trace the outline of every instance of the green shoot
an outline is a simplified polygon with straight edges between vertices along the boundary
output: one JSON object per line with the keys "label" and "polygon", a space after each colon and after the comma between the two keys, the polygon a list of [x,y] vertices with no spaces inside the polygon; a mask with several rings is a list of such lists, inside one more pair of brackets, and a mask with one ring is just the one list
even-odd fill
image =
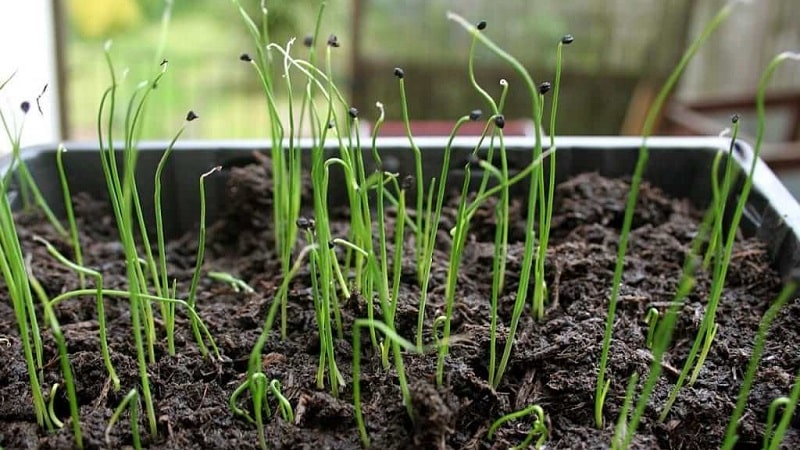
{"label": "green shoot", "polygon": [[12,305],[21,342],[31,390],[35,417],[39,426],[49,430],[53,429],[53,424],[47,411],[42,388],[43,375],[39,369],[43,367],[42,356],[42,344],[38,321],[36,317],[29,275],[22,252],[17,231],[7,193],[10,182],[10,171],[3,178],[0,187],[0,272],[7,287],[8,295]]}
{"label": "green shoot", "polygon": [[[468,190],[471,179],[471,166],[473,162],[469,160],[464,169],[464,177],[458,209],[456,216],[456,225],[452,243],[447,275],[447,282],[445,290],[445,305],[444,344],[438,347],[436,378],[437,386],[442,388],[444,379],[444,361],[449,351],[448,341],[450,337],[457,279],[460,264],[469,226],[469,218],[466,213],[466,207],[468,200]],[[495,122],[497,116],[493,116],[488,121],[479,140],[472,154],[474,156],[486,135],[490,123]]]}
{"label": "green shoot", "polygon": [[415,230],[416,234],[415,243],[415,257],[419,280],[423,280],[422,272],[423,266],[422,259],[427,237],[422,233],[423,227],[422,223],[423,213],[423,200],[424,194],[422,164],[422,157],[421,152],[414,140],[411,131],[405,87],[404,71],[400,68],[394,68],[394,74],[398,79],[399,84],[402,113],[407,137],[414,154],[416,187],[415,190]]}
{"label": "green shoot", "polygon": [[525,439],[518,446],[512,448],[516,449],[524,449],[528,447],[533,438],[539,437],[533,447],[538,450],[544,445],[549,435],[545,414],[542,408],[538,405],[534,404],[524,409],[510,413],[496,420],[490,427],[487,436],[491,440],[498,428],[507,422],[521,418],[530,415],[533,417],[532,427]]}
{"label": "green shoot", "polygon": [[[433,253],[445,195],[447,179],[450,163],[452,143],[460,127],[469,120],[479,120],[480,114],[476,113],[459,118],[450,134],[448,141],[444,149],[441,174],[440,173],[436,202],[433,212],[433,219],[429,227],[429,234],[426,239],[426,245],[422,261],[420,301],[418,308],[418,318],[416,334],[416,348],[421,348],[423,344],[423,328],[430,275]],[[378,219],[379,225],[383,223],[382,216],[382,187],[379,186],[379,199],[378,203],[379,215]],[[373,152],[375,152],[373,143]]]}
{"label": "green shoot", "polygon": [[[800,371],[798,371],[793,387],[788,400],[785,404],[783,413],[776,429],[772,432],[772,424],[774,420],[775,409],[771,403],[770,410],[773,417],[772,421],[768,420],[767,428],[765,431],[765,440],[763,450],[778,450],[778,449],[791,422],[800,398]],[[779,403],[783,403],[781,400]]]}
{"label": "green shoot", "polygon": [[360,365],[361,355],[360,334],[361,328],[366,327],[374,328],[383,333],[387,340],[392,342],[397,374],[403,398],[403,402],[407,409],[409,416],[413,418],[413,412],[410,395],[403,366],[402,357],[399,350],[401,346],[405,351],[420,352],[412,343],[404,339],[382,322],[365,319],[356,319],[353,325],[353,361],[352,368],[353,390],[353,398],[357,424],[361,440],[364,447],[369,447],[369,441],[362,413],[360,390]]}
{"label": "green shoot", "polygon": [[[752,185],[753,177],[762,146],[765,127],[765,113],[764,100],[767,86],[775,70],[786,60],[795,60],[800,61],[800,54],[785,52],[775,57],[770,63],[762,75],[758,85],[756,101],[758,120],[753,159],[729,225],[729,229],[722,255],[715,259],[714,273],[709,300],[704,317],[678,380],[670,393],[668,400],[660,415],[660,421],[665,420],[694,363],[701,345],[705,347],[711,344],[703,344],[704,340],[713,340],[715,316],[733,250],[733,245],[736,235]],[[699,360],[694,370],[699,373],[703,360]]]}
{"label": "green shoot", "polygon": [[141,450],[141,440],[139,432],[138,418],[139,406],[139,395],[137,389],[133,387],[123,399],[114,411],[105,430],[105,439],[106,443],[110,448],[111,444],[110,434],[113,425],[117,423],[124,409],[128,407],[130,414],[130,419],[131,431],[133,438],[133,448],[136,450]]}
{"label": "green shoot", "polygon": [[608,387],[605,377],[616,309],[630,230],[636,205],[640,185],[649,155],[647,143],[664,103],[687,65],[703,44],[708,39],[718,26],[724,22],[732,10],[733,3],[729,3],[709,22],[698,37],[694,40],[668,78],[649,109],[643,126],[642,135],[643,139],[633,176],[620,235],[617,259],[613,278],[607,318],[605,328],[598,377],[596,385],[595,406],[595,423],[598,428],[603,428],[603,409],[605,397],[604,392]]}
{"label": "green shoot", "polygon": [[662,359],[670,344],[679,312],[686,298],[694,288],[696,282],[695,273],[701,263],[700,254],[701,248],[707,237],[714,218],[714,211],[709,209],[706,213],[697,233],[692,242],[689,251],[686,255],[682,272],[676,292],[668,309],[657,325],[651,350],[653,358],[649,371],[630,421],[626,428],[625,441],[622,447],[629,448],[634,436],[662,370]]}
{"label": "green shoot", "polygon": [[279,406],[279,410],[284,420],[290,423],[294,423],[294,414],[291,405],[281,391],[281,387],[280,383],[276,378],[269,383],[269,389],[272,394],[278,402]]}
{"label": "green shoot", "polygon": [[[544,316],[544,304],[547,294],[547,289],[545,281],[545,267],[553,210],[556,173],[556,155],[552,154],[549,158],[550,162],[549,171],[549,178],[546,201],[544,197],[544,177],[540,177],[540,199],[543,203],[539,213],[545,215],[540,220],[541,229],[538,249],[539,253],[537,257],[537,267],[535,273],[535,283],[532,310],[533,316],[540,321]],[[564,35],[557,45],[553,98],[551,106],[549,128],[549,148],[555,148],[556,122],[560,89],[560,83],[562,64],[562,47],[571,43],[575,40],[571,35]],[[539,88],[542,97],[549,88],[549,84],[542,84]]]}
{"label": "green shoot", "polygon": [[63,428],[64,424],[56,415],[54,409],[55,398],[59,384],[55,383],[51,388],[48,403],[48,412],[50,416],[50,419],[55,426],[59,429]]}
{"label": "green shoot", "polygon": [[628,433],[632,434],[633,430],[629,431],[627,425],[628,423],[627,418],[631,405],[633,401],[634,393],[639,377],[638,373],[634,373],[629,380],[626,390],[626,395],[619,416],[612,441],[612,449],[615,450],[623,449],[627,448],[625,443],[627,440]]}
{"label": "green shoot", "polygon": [[[199,183],[200,187],[200,227],[198,241],[198,246],[196,260],[196,264],[192,278],[187,303],[193,310],[195,308],[197,288],[203,263],[205,247],[206,221],[205,181],[205,178],[214,173],[222,170],[221,166],[216,166],[207,172],[201,175]],[[192,318],[192,330],[201,352],[204,357],[208,357],[208,351],[204,343],[196,321]]]}
{"label": "green shoot", "polygon": [[[147,294],[136,293],[137,296],[148,301],[160,303],[170,303],[184,307],[188,312],[191,319],[197,321],[200,329],[206,337],[213,352],[217,359],[222,359],[216,344],[207,327],[197,314],[195,310],[189,306],[186,301],[174,298],[168,298],[155,296]],[[91,295],[96,293],[96,290],[86,289],[79,289],[66,292],[59,295],[50,300],[50,305],[54,307],[61,302],[72,298]],[[131,292],[123,290],[104,289],[101,295],[129,299],[135,294]]]}
{"label": "green shoot", "polygon": [[800,276],[794,278],[786,284],[776,299],[772,303],[760,322],[752,352],[744,377],[733,413],[730,417],[722,447],[723,450],[729,450],[733,448],[737,440],[736,430],[745,408],[748,396],[754,380],[765,344],[770,325],[783,307],[792,297],[797,287],[798,280]]}
{"label": "green shoot", "polygon": [[648,331],[646,339],[646,345],[648,349],[652,349],[653,345],[653,340],[658,322],[659,318],[659,313],[657,309],[653,307],[648,309],[645,319],[645,323],[648,325]]}
{"label": "green shoot", "polygon": [[80,421],[78,403],[73,376],[68,354],[66,342],[50,302],[46,301],[41,301],[44,310],[45,318],[49,325],[58,349],[61,368],[65,383],[70,410],[71,421],[76,445],[79,449],[83,449],[83,440],[80,425]]}
{"label": "green shoot", "polygon": [[216,281],[228,284],[234,291],[236,293],[245,292],[243,293],[251,294],[256,291],[244,281],[228,273],[213,271],[208,272],[208,277]]}
{"label": "green shoot", "polygon": [[[520,317],[527,299],[531,270],[534,265],[534,258],[535,250],[534,245],[535,237],[534,226],[538,187],[543,173],[540,169],[539,164],[534,164],[531,171],[528,198],[526,225],[527,230],[520,279],[511,321],[509,334],[500,363],[494,376],[494,387],[498,387],[508,363]],[[508,63],[523,80],[532,100],[531,111],[531,116],[534,122],[535,143],[533,153],[533,160],[536,161],[542,157],[542,147],[541,124],[542,119],[541,100],[536,86],[532,78],[521,63],[495,44],[475,27],[456,14],[449,12],[447,18],[455,21],[480,41],[493,53]],[[495,123],[499,127],[505,124],[501,115]],[[540,222],[540,230],[544,224]]]}
{"label": "green shoot", "polygon": [[[185,129],[186,123],[197,118],[197,115],[190,110],[185,121],[165,150],[158,164],[155,172],[154,193],[154,204],[156,225],[157,241],[159,257],[159,266],[161,278],[160,286],[166,289],[169,285],[166,263],[166,256],[163,227],[161,194],[162,188],[162,173],[177,141]],[[168,347],[168,353],[173,356],[175,355],[174,335],[175,321],[175,311],[173,305],[162,305],[162,315],[164,319],[166,331]]]}
{"label": "green shoot", "polygon": [[46,248],[49,254],[54,257],[57,261],[71,270],[81,275],[95,278],[96,300],[99,328],[100,344],[102,357],[115,391],[120,390],[120,381],[112,364],[107,339],[106,319],[104,307],[103,290],[103,278],[101,273],[85,267],[80,264],[76,264],[65,257],[53,246],[48,241],[35,235],[34,240],[43,244]]}
{"label": "green shoot", "polygon": [[723,231],[723,220],[729,194],[735,174],[733,172],[733,165],[734,157],[733,153],[739,129],[739,116],[734,114],[731,118],[733,130],[730,144],[726,160],[726,164],[721,191],[718,185],[719,176],[718,172],[720,161],[723,153],[718,151],[712,166],[712,190],[713,198],[712,209],[714,212],[714,224],[711,235],[703,262],[703,268],[707,269],[713,256],[717,255],[721,251]]}
{"label": "green shoot", "polygon": [[[57,157],[56,161],[62,190],[66,214],[70,230],[70,238],[72,242],[74,256],[77,265],[82,266],[83,260],[79,236],[73,210],[72,199],[63,163],[63,153],[67,151],[61,143],[58,147],[56,155]],[[85,274],[79,271],[79,284],[81,288],[85,287]]]}

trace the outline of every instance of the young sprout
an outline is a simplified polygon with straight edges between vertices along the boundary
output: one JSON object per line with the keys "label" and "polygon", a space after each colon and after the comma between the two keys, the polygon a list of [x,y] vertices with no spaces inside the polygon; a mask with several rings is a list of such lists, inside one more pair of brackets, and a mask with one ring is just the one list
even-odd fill
{"label": "young sprout", "polygon": [[[452,144],[461,126],[466,122],[479,120],[482,114],[480,110],[474,110],[458,119],[451,132],[443,153],[441,174],[438,180],[438,190],[432,218],[425,243],[424,254],[422,259],[421,286],[416,334],[416,348],[423,348],[423,329],[430,276],[433,261],[432,257],[434,248],[444,200],[452,150]],[[379,199],[378,204],[379,214],[378,221],[382,224],[382,197],[383,189],[379,188]],[[430,184],[433,187],[435,181]],[[381,238],[382,242],[386,240]]]}
{"label": "young sprout", "polygon": [[117,375],[110,358],[110,353],[107,341],[106,319],[104,307],[103,290],[104,285],[103,278],[101,273],[78,264],[74,263],[62,255],[54,246],[44,239],[35,235],[34,240],[44,245],[50,255],[54,257],[57,261],[73,271],[79,274],[95,278],[96,300],[99,327],[100,345],[102,357],[115,391],[120,390],[120,381]]}
{"label": "young sprout", "polygon": [[107,446],[111,447],[111,440],[110,435],[113,425],[117,423],[124,409],[128,407],[130,414],[130,423],[133,442],[133,448],[136,450],[141,450],[141,440],[139,432],[138,418],[139,406],[139,395],[137,389],[133,387],[122,400],[115,410],[111,417],[105,430],[105,441]]}
{"label": "young sprout", "polygon": [[70,365],[69,356],[65,339],[54,311],[49,301],[43,299],[42,304],[46,321],[49,325],[58,349],[60,363],[69,402],[71,420],[76,447],[83,450],[83,440],[80,425],[80,419],[78,406],[78,402],[72,370]]}
{"label": "young sprout", "polygon": [[[764,105],[766,89],[774,72],[783,62],[792,60],[800,62],[800,53],[784,52],[775,57],[766,68],[759,81],[756,99],[757,119],[757,128],[753,159],[747,176],[744,181],[741,192],[728,228],[724,249],[720,257],[715,260],[711,290],[706,311],[693,344],[677,382],[670,393],[668,400],[660,416],[661,421],[665,420],[668,413],[694,364],[701,345],[705,346],[703,340],[711,340],[714,327],[716,311],[721,295],[733,250],[733,245],[750,191],[756,166],[762,146],[765,128],[765,109]],[[699,372],[703,361],[698,361],[694,371]]]}
{"label": "young sprout", "polygon": [[[196,263],[191,282],[187,304],[193,309],[195,309],[196,295],[201,270],[203,263],[205,247],[206,221],[205,178],[214,173],[222,170],[222,166],[216,166],[207,172],[201,175],[199,183],[200,187],[200,225]],[[204,343],[196,321],[192,318],[192,330],[201,352],[204,357],[208,357],[208,351]]]}
{"label": "young sprout", "polygon": [[56,415],[54,409],[55,398],[59,384],[55,383],[52,387],[50,391],[49,399],[48,404],[48,412],[50,416],[50,419],[55,426],[59,429],[63,428],[64,424]]}
{"label": "young sprout", "polygon": [[10,171],[4,177],[0,186],[0,273],[3,277],[12,306],[22,346],[32,397],[35,417],[39,426],[51,430],[53,425],[47,410],[42,387],[42,342],[32,293],[31,278],[21,248],[17,231],[7,193],[10,180]]}
{"label": "young sprout", "polygon": [[646,345],[648,349],[652,349],[653,345],[653,340],[658,322],[659,318],[659,313],[657,309],[653,307],[649,308],[645,317],[645,322],[648,326],[648,331],[646,341]]}
{"label": "young sprout", "polygon": [[774,300],[760,322],[750,359],[747,367],[734,410],[730,417],[723,444],[721,448],[725,450],[729,450],[733,448],[738,438],[736,430],[746,405],[748,396],[756,375],[771,323],[788,301],[792,299],[800,279],[800,273],[792,274],[792,278],[784,287],[776,299]]}
{"label": "young sprout", "polygon": [[[767,428],[766,428],[762,450],[778,450],[778,449],[791,422],[800,399],[800,371],[798,371],[789,397],[786,401],[782,400],[784,397],[774,400],[770,406],[768,414]],[[785,406],[781,419],[773,433],[772,427],[777,407],[781,405]]]}
{"label": "young sprout", "polygon": [[507,422],[521,418],[530,415],[533,419],[531,428],[526,437],[519,445],[512,449],[526,449],[534,438],[539,437],[534,445],[535,450],[541,449],[549,436],[549,431],[547,426],[545,413],[540,406],[534,404],[524,409],[510,413],[496,420],[490,427],[487,435],[488,439],[492,439],[498,428]]}
{"label": "young sprout", "polygon": [[273,379],[269,385],[269,389],[273,396],[277,399],[279,406],[279,410],[284,420],[290,423],[294,423],[294,414],[291,405],[281,391],[281,384],[277,379]]}
{"label": "young sprout", "polygon": [[703,44],[731,12],[733,3],[729,3],[709,22],[698,37],[693,41],[676,66],[659,92],[649,110],[644,123],[642,133],[643,138],[633,175],[622,225],[615,268],[612,283],[602,347],[598,375],[595,392],[595,425],[599,428],[603,428],[603,406],[610,380],[606,381],[606,370],[619,291],[622,281],[622,275],[627,247],[640,185],[649,156],[647,142],[667,98],[687,65]]}
{"label": "young sprout", "polygon": [[[73,210],[72,199],[63,163],[63,153],[67,152],[63,144],[59,144],[56,155],[57,168],[61,185],[66,213],[70,231],[70,238],[72,242],[73,251],[77,265],[82,266],[83,260],[79,236]],[[84,273],[79,272],[79,284],[82,289],[85,285]]]}
{"label": "young sprout", "polygon": [[256,291],[244,281],[228,273],[215,271],[212,271],[208,273],[209,278],[213,279],[213,280],[229,284],[235,293],[239,293],[243,291],[244,293],[251,294]]}

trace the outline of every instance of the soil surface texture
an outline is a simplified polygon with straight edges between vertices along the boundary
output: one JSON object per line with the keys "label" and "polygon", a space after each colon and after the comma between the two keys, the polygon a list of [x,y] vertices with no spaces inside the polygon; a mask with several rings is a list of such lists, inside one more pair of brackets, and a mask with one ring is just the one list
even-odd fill
{"label": "soil surface texture", "polygon": [[[435,387],[436,353],[403,355],[416,420],[409,420],[394,369],[385,370],[365,331],[362,336],[361,389],[364,416],[373,449],[505,449],[521,443],[530,428],[532,417],[507,422],[489,441],[488,428],[500,416],[538,403],[544,410],[549,431],[548,449],[608,449],[630,376],[638,371],[642,385],[653,359],[645,343],[648,328],[643,319],[651,306],[664,313],[673,297],[690,244],[702,214],[685,200],[669,198],[648,184],[642,186],[627,255],[609,359],[610,388],[605,405],[605,428],[599,431],[594,425],[594,393],[618,241],[629,182],[584,173],[558,186],[546,270],[549,299],[542,321],[534,320],[526,306],[506,373],[497,391],[487,383],[494,227],[494,207],[489,203],[473,217],[460,269],[453,322],[454,342],[446,362],[445,387]],[[205,262],[197,296],[198,311],[225,357],[220,361],[203,359],[193,338],[186,312],[178,308],[176,356],[168,356],[161,317],[156,313],[156,362],[148,367],[158,426],[158,437],[150,437],[144,412],[138,415],[144,446],[154,449],[259,449],[255,426],[231,414],[229,398],[246,374],[248,358],[282,278],[272,236],[270,180],[263,164],[229,169],[227,211],[221,220],[209,225]],[[718,313],[719,330],[697,381],[682,391],[664,423],[657,420],[700,326],[711,283],[710,273],[698,273],[697,284],[681,310],[672,345],[665,356],[662,373],[632,445],[637,449],[714,449],[722,441],[752,349],[758,322],[782,286],[762,245],[754,239],[739,238],[736,243]],[[367,315],[364,297],[357,293],[341,301],[344,335],[335,342],[337,364],[347,385],[337,398],[316,386],[319,346],[308,266],[290,283],[287,340],[281,341],[276,326],[263,351],[263,368],[269,379],[278,379],[296,415],[292,424],[275,415],[267,421],[266,436],[272,449],[361,449],[352,402],[352,322]],[[124,395],[139,384],[128,300],[106,297],[106,310],[111,356],[123,388],[113,391],[100,354],[95,297],[85,296],[62,302],[55,307],[66,340],[74,373],[86,449],[121,448],[133,445],[127,411],[105,440],[105,426]],[[66,393],[59,388],[54,403],[56,412],[66,427],[48,434],[36,425],[25,361],[10,301],[3,285],[0,297],[0,444],[5,449],[64,449],[73,447]],[[739,427],[738,449],[760,448],[768,406],[774,398],[789,394],[800,363],[800,299],[791,300],[773,323],[755,382]],[[124,255],[110,208],[79,193],[74,199],[86,265],[102,272],[106,288],[126,288]],[[32,237],[43,236],[72,258],[70,243],[55,233],[39,213],[31,212],[17,215],[22,250],[29,254],[33,274],[49,297],[79,288],[78,277],[52,258]],[[506,340],[524,252],[524,206],[513,202],[506,284],[500,303],[499,353]],[[409,232],[405,248],[396,323],[400,335],[413,341],[417,320],[419,289],[413,259],[413,241]],[[426,316],[425,342],[432,343],[432,322],[443,310],[450,237],[441,231],[434,256]],[[177,279],[178,298],[187,298],[196,256],[197,232],[192,232],[168,244],[169,274]],[[49,330],[43,330],[45,390],[63,381],[56,346]],[[210,271],[228,272],[247,282],[255,292],[236,292],[231,286],[204,276]],[[347,212],[334,211],[333,235],[347,237]],[[442,215],[443,231],[453,225],[458,201],[452,196]],[[800,448],[800,434],[796,418],[784,441],[784,448]],[[394,243],[394,210],[388,209],[387,238]],[[238,406],[251,409],[249,394],[243,394]]]}

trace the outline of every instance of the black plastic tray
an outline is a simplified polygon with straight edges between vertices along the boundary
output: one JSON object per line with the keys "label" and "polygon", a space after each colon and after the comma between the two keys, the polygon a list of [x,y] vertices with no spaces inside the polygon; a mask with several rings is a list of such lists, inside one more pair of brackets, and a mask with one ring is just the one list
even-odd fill
{"label": "black plastic tray", "polygon": [[[255,161],[253,151],[269,152],[269,141],[184,141],[178,143],[163,176],[162,201],[166,234],[173,236],[197,226],[199,215],[198,180],[200,175],[215,166],[240,166]],[[784,276],[800,265],[800,205],[761,160],[757,162],[753,186],[741,226],[742,232],[750,236],[755,235],[766,243],[775,268]],[[724,138],[689,138],[655,137],[648,140],[650,156],[645,178],[672,196],[689,199],[698,206],[706,206],[711,198],[711,168],[716,152],[727,152],[730,141]],[[579,173],[594,171],[606,176],[626,176],[633,172],[642,138],[596,137],[558,137],[557,141],[557,174],[560,182]],[[72,193],[85,192],[99,199],[107,196],[97,145],[88,143],[67,143],[64,162]],[[63,200],[55,161],[56,145],[45,145],[23,149],[25,161],[48,202],[57,214],[63,214]],[[141,143],[137,171],[138,188],[146,216],[152,218],[153,176],[166,142],[145,142]],[[414,174],[413,154],[405,138],[384,138],[377,141],[385,170],[407,174]],[[420,138],[415,141],[422,151],[425,181],[439,176],[445,138]],[[464,175],[463,166],[475,144],[474,137],[454,140],[449,181],[453,186],[460,186]],[[524,168],[532,159],[533,138],[506,138],[510,172]],[[215,219],[224,203],[226,174],[207,178],[208,224]],[[738,169],[748,170],[752,160],[752,149],[745,143],[737,142],[735,153]],[[333,198],[343,198],[344,193],[337,169],[331,176],[330,191]],[[11,157],[7,155],[0,160],[0,173],[6,173],[11,163]],[[368,139],[362,139],[366,162],[371,162]],[[9,192],[14,207],[20,205],[13,185]],[[515,195],[525,195],[524,182],[512,189]],[[329,156],[338,154],[338,148],[329,147]],[[481,173],[473,170],[476,179]]]}

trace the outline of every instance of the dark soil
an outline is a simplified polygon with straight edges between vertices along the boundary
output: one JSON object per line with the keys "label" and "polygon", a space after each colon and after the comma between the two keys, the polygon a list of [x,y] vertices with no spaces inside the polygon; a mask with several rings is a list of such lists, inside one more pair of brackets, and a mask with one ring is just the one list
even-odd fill
{"label": "dark soil", "polygon": [[[609,364],[611,387],[605,407],[606,429],[593,426],[594,389],[618,238],[628,183],[587,173],[559,186],[546,272],[551,297],[544,320],[537,322],[525,313],[506,375],[497,392],[487,384],[487,373],[493,224],[489,210],[476,214],[461,266],[453,327],[459,337],[447,361],[446,388],[435,388],[435,355],[404,355],[416,421],[409,420],[402,402],[395,372],[381,368],[380,358],[366,343],[362,360],[362,407],[374,449],[503,449],[518,444],[529,430],[529,420],[514,421],[500,428],[493,442],[486,438],[488,428],[499,416],[535,403],[544,408],[551,433],[548,449],[608,448],[628,378],[637,371],[644,380],[653,357],[645,345],[645,313],[651,305],[663,312],[672,298],[688,246],[697,228],[699,214],[686,201],[670,199],[653,187],[643,185],[627,257]],[[230,286],[202,277],[198,297],[199,312],[225,356],[222,362],[201,359],[185,315],[179,316],[176,357],[169,357],[162,333],[149,373],[159,424],[158,438],[143,437],[147,446],[157,449],[258,449],[255,427],[231,414],[227,401],[246,373],[247,359],[281,279],[273,249],[267,175],[262,166],[231,169],[229,204],[236,207],[209,230],[205,269],[230,272],[250,283],[256,293],[235,293]],[[718,317],[720,329],[697,383],[682,391],[665,424],[656,420],[700,324],[711,280],[703,273],[681,313],[673,346],[666,355],[663,373],[633,444],[636,449],[718,449],[749,358],[759,320],[781,285],[758,241],[741,239],[737,243]],[[273,416],[265,430],[271,449],[360,449],[351,396],[352,339],[348,328],[336,343],[337,363],[348,385],[338,399],[314,385],[319,353],[308,272],[302,272],[293,283],[290,294],[288,337],[283,343],[275,333],[264,350],[263,365],[268,378],[278,378],[297,415],[294,424]],[[112,358],[123,384],[119,393],[112,390],[100,356],[94,299],[87,296],[60,304],[56,311],[67,341],[76,381],[86,448],[107,448],[103,430],[125,392],[139,384],[127,301],[109,298],[106,309]],[[0,308],[0,445],[7,449],[72,449],[71,427],[49,434],[36,427],[19,336],[5,291]],[[774,398],[788,394],[800,363],[800,300],[792,300],[773,324],[757,378],[740,425],[739,448],[760,448],[767,407]],[[124,287],[124,259],[108,209],[84,196],[76,197],[86,263],[103,271],[107,287]],[[24,249],[32,255],[34,273],[50,297],[78,287],[77,277],[55,262],[31,236],[44,235],[69,256],[70,249],[37,214],[21,214],[19,230]],[[515,205],[506,288],[501,307],[502,323],[508,325],[523,252],[524,218],[521,206]],[[406,258],[396,323],[401,336],[414,336],[419,290],[411,258]],[[185,298],[195,259],[196,234],[189,234],[169,245],[170,273],[179,279],[179,296]],[[443,233],[433,266],[427,326],[442,309],[449,239]],[[45,331],[46,388],[62,379],[52,335]],[[132,445],[127,413],[112,431],[110,449]],[[363,297],[356,296],[342,306],[345,324],[366,315]],[[795,422],[784,440],[784,448],[800,448],[800,433]],[[57,414],[68,423],[68,405],[63,390],[55,401]],[[448,225],[454,221],[454,201],[441,219]],[[347,229],[342,219],[333,225],[342,235]],[[500,345],[509,331],[501,326]],[[146,433],[146,421],[140,414],[141,430]]]}

